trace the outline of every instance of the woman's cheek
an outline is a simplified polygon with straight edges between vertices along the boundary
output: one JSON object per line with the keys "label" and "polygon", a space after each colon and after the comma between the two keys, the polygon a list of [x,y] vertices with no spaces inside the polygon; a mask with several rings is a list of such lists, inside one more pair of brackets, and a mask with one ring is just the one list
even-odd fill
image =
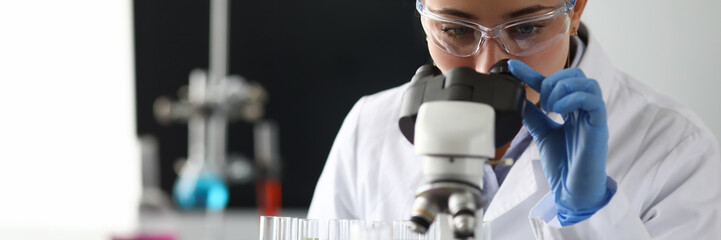
{"label": "woman's cheek", "polygon": [[441,71],[444,75],[446,71],[456,67],[464,66],[465,67],[473,68],[473,62],[472,58],[466,58],[456,57],[445,52],[434,45],[428,41],[428,46],[429,52],[435,64]]}
{"label": "woman's cheek", "polygon": [[565,39],[560,41],[550,48],[542,52],[535,55],[524,57],[517,58],[522,61],[537,71],[545,76],[548,76],[560,70],[564,69],[568,55],[569,46],[570,38],[563,38]]}

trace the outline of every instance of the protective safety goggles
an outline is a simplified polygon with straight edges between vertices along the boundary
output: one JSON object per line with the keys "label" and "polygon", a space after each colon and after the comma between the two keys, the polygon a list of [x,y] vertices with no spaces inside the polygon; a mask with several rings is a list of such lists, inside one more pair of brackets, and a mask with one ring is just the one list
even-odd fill
{"label": "protective safety goggles", "polygon": [[418,0],[416,4],[417,11],[421,14],[421,22],[428,39],[437,47],[452,55],[460,57],[468,57],[478,53],[481,45],[488,39],[492,38],[496,40],[507,53],[517,56],[530,56],[545,50],[558,42],[569,33],[570,19],[567,15],[573,8],[575,4],[575,0],[565,2],[554,10],[535,16],[514,20],[489,28],[473,22],[445,17],[432,12],[425,4],[425,0]]}

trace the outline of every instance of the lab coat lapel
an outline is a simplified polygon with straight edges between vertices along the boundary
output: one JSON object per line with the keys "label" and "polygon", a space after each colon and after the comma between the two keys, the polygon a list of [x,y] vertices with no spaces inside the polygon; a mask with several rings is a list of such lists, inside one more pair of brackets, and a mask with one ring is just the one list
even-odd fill
{"label": "lab coat lapel", "polygon": [[[517,160],[492,200],[484,216],[484,221],[491,221],[507,213],[512,209],[521,206],[533,206],[544,195],[549,191],[549,186],[545,179],[543,172],[538,149],[534,142],[531,142],[525,151]],[[529,201],[533,202],[530,204],[521,204]]]}

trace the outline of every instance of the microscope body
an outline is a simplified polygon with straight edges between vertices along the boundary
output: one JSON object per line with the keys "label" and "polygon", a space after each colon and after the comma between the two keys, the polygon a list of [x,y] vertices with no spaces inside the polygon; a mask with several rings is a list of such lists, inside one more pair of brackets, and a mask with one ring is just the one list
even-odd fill
{"label": "microscope body", "polygon": [[478,184],[482,181],[485,161],[494,157],[495,149],[493,140],[494,134],[494,109],[488,105],[482,103],[459,101],[436,101],[423,104],[420,108],[416,125],[415,148],[417,154],[423,155],[423,173],[427,183],[419,189],[414,203],[411,221],[415,224],[415,230],[425,232],[422,228],[428,229],[429,225],[439,213],[451,215],[455,238],[464,239],[475,235],[478,219],[487,203]]}
{"label": "microscope body", "polygon": [[455,68],[442,75],[438,69],[427,65],[419,68],[408,90],[404,93],[399,124],[404,136],[413,143],[416,153],[423,156],[423,171],[425,183],[418,189],[411,215],[411,228],[416,232],[425,233],[433,222],[445,216],[450,216],[450,226],[440,226],[441,229],[451,227],[454,239],[473,239],[479,236],[483,213],[489,202],[485,197],[481,188],[485,164],[495,157],[495,149],[511,140],[521,127],[522,113],[525,106],[525,91],[521,82],[510,75],[506,61],[502,61],[493,66],[489,74],[480,74],[469,68]]}

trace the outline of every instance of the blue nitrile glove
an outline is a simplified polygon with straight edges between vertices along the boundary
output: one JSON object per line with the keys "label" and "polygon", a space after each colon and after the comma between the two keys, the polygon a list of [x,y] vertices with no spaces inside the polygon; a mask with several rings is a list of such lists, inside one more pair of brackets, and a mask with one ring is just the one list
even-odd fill
{"label": "blue nitrile glove", "polygon": [[607,186],[606,159],[608,148],[608,133],[606,111],[599,84],[594,80],[587,78],[579,68],[565,69],[546,77],[537,72],[519,60],[509,60],[509,69],[513,75],[540,93],[540,106],[547,112],[556,112],[563,116],[564,124],[559,124],[550,119],[535,105],[527,101],[523,121],[538,146],[545,175],[550,185],[551,191],[555,198],[558,218],[563,227],[585,220],[607,204],[613,194]]}
{"label": "blue nitrile glove", "polygon": [[221,210],[225,208],[229,199],[229,189],[220,177],[209,173],[200,173],[200,174],[189,176],[179,176],[176,180],[173,192],[173,197],[180,207],[185,209],[198,208],[202,208],[210,210]]}

